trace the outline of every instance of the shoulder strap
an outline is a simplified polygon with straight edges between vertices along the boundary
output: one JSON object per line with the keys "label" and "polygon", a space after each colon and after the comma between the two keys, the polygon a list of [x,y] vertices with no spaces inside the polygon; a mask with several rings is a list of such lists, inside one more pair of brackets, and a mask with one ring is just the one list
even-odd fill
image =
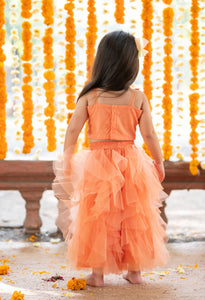
{"label": "shoulder strap", "polygon": [[133,106],[135,99],[136,94],[134,90],[132,90],[132,93],[131,98],[129,104],[129,105]]}

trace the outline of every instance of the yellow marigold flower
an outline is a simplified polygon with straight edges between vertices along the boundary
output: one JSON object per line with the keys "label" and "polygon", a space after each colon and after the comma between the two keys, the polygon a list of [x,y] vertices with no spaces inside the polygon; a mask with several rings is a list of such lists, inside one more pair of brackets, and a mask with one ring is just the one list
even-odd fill
{"label": "yellow marigold flower", "polygon": [[37,23],[41,21],[39,18],[34,18],[33,21],[35,23]]}
{"label": "yellow marigold flower", "polygon": [[185,8],[181,6],[182,7],[177,8],[180,10],[178,11],[185,12],[186,10],[186,8]]}
{"label": "yellow marigold flower", "polygon": [[16,2],[15,4],[14,2],[10,4],[9,8],[12,9],[16,9],[17,7]]}
{"label": "yellow marigold flower", "polygon": [[58,41],[58,44],[62,46],[66,45],[65,44],[65,42],[63,41]]}
{"label": "yellow marigold flower", "polygon": [[85,279],[81,278],[82,279],[78,279],[74,277],[72,279],[67,282],[67,288],[73,290],[80,290],[85,289],[86,284],[87,284]]}
{"label": "yellow marigold flower", "polygon": [[80,39],[79,39],[76,41],[78,45],[82,48],[84,47],[84,40]]}
{"label": "yellow marigold flower", "polygon": [[20,83],[20,79],[18,78],[13,78],[12,81],[12,83],[19,84]]}
{"label": "yellow marigold flower", "polygon": [[19,40],[19,36],[15,34],[12,34],[10,38],[10,39],[15,40]]}
{"label": "yellow marigold flower", "polygon": [[40,33],[41,33],[39,29],[38,28],[34,28],[33,33],[34,37],[39,38],[40,38]]}
{"label": "yellow marigold flower", "polygon": [[12,296],[10,300],[23,300],[24,298],[24,294],[21,293],[21,291],[17,292],[19,291],[14,291],[14,294],[13,292]]}
{"label": "yellow marigold flower", "polygon": [[13,24],[17,23],[17,19],[15,18],[11,18],[9,23],[12,24]]}
{"label": "yellow marigold flower", "polygon": [[20,148],[16,147],[14,150],[15,155],[16,154],[20,154],[21,151]]}
{"label": "yellow marigold flower", "polygon": [[18,35],[18,31],[15,29],[14,28],[11,32],[11,35]]}
{"label": "yellow marigold flower", "polygon": [[184,160],[184,158],[182,154],[183,153],[178,152],[177,154],[176,152],[176,158],[178,158],[180,160]]}
{"label": "yellow marigold flower", "polygon": [[180,61],[176,63],[175,66],[178,67],[184,66],[184,62],[182,61]]}
{"label": "yellow marigold flower", "polygon": [[39,12],[41,10],[38,8],[36,8],[32,10],[32,14],[35,14]]}
{"label": "yellow marigold flower", "polygon": [[10,268],[8,265],[4,264],[0,266],[0,275],[5,275],[9,272],[8,271]]}

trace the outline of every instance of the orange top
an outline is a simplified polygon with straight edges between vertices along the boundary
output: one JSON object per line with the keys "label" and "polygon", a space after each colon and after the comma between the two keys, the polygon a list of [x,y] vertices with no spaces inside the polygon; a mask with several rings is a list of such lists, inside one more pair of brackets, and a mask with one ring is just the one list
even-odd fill
{"label": "orange top", "polygon": [[141,115],[142,111],[134,106],[133,105],[135,98],[135,92],[133,89],[132,95],[130,101],[128,105],[118,105],[102,104],[97,102],[97,94],[95,89],[94,91],[95,100],[94,104],[88,106],[88,113],[89,117],[88,126],[88,138],[93,139],[100,139],[123,140],[135,140],[136,131],[136,127],[139,119]]}

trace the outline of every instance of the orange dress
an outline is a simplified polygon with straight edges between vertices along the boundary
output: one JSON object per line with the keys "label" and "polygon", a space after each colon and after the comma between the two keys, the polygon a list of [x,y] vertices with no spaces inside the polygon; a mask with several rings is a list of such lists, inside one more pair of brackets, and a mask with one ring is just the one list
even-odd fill
{"label": "orange dress", "polygon": [[[134,90],[129,105],[109,105],[97,103],[97,98],[93,105],[88,106],[89,123],[88,136],[95,139],[110,139],[123,140],[116,142],[98,142],[90,144],[89,150],[84,150],[70,158],[65,157],[63,161],[55,163],[54,167],[56,178],[53,184],[53,190],[59,201],[59,213],[57,224],[62,231],[68,244],[68,255],[71,268],[77,269],[90,268],[103,268],[104,273],[119,273],[125,270],[149,270],[155,267],[163,265],[167,262],[168,254],[165,244],[166,235],[164,222],[160,216],[161,197],[159,196],[162,189],[157,172],[151,159],[138,147],[134,143],[136,128],[142,111],[133,106],[135,94]],[[72,160],[68,165],[67,160]],[[66,165],[70,166],[68,170]]]}

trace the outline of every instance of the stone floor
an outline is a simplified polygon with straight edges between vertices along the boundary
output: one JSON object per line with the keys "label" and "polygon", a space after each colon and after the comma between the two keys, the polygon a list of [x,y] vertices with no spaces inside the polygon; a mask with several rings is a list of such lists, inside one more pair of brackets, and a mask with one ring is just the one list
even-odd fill
{"label": "stone floor", "polygon": [[[40,243],[37,248],[32,242],[0,242],[1,256],[10,260],[7,264],[9,265],[11,269],[8,275],[2,275],[0,283],[0,292],[1,300],[9,300],[12,294],[15,290],[20,291],[25,294],[25,300],[54,300],[73,298],[71,299],[110,300],[116,299],[121,300],[156,300],[164,300],[205,299],[205,242],[175,243],[169,243],[168,248],[170,255],[170,260],[166,267],[157,268],[152,272],[142,272],[144,283],[140,285],[134,285],[130,284],[119,275],[109,275],[105,276],[105,286],[102,288],[86,287],[84,291],[72,291],[66,290],[67,281],[74,277],[80,278],[86,276],[87,272],[83,270],[79,272],[73,271],[69,271],[69,264],[65,259],[65,252],[66,248],[64,242],[55,245],[45,242]],[[64,278],[64,281],[48,282],[42,280],[58,274]]]}
{"label": "stone floor", "polygon": [[[65,259],[66,244],[56,237],[53,240],[52,233],[56,232],[55,220],[57,213],[56,204],[56,200],[50,191],[44,193],[41,203],[41,216],[43,221],[42,234],[33,239],[29,236],[25,236],[22,227],[25,212],[23,200],[17,192],[0,192],[0,266],[3,259],[10,259],[6,263],[11,267],[8,275],[0,275],[0,296],[1,300],[10,300],[12,294],[15,290],[20,291],[25,294],[25,300],[51,300],[66,299],[70,298],[77,299],[109,300],[115,299],[122,300],[127,299],[148,300],[162,300],[205,299],[205,191],[174,191],[167,200],[167,207],[166,211],[169,222],[167,229],[170,239],[167,245],[170,255],[170,259],[167,265],[151,271],[142,273],[143,277],[144,283],[140,285],[132,285],[127,282],[119,275],[107,275],[105,278],[105,287],[101,288],[86,287],[86,290],[73,292],[66,289],[66,282],[74,276],[80,278],[86,275],[87,271],[82,270],[79,272],[69,270],[69,263]],[[64,281],[48,282],[42,280],[57,274],[63,276]]]}

